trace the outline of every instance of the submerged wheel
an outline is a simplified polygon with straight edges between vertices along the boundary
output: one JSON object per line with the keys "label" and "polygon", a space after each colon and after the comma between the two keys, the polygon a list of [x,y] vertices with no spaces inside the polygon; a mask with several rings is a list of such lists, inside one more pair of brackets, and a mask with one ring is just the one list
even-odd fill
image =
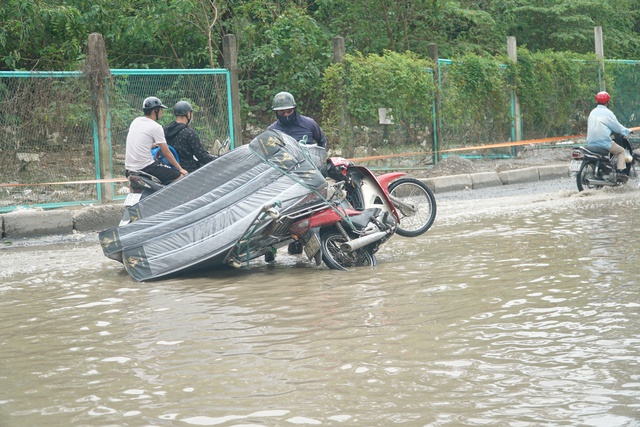
{"label": "submerged wheel", "polygon": [[377,265],[377,261],[374,255],[366,248],[360,248],[351,252],[346,252],[341,249],[341,245],[348,240],[339,232],[335,231],[329,231],[321,234],[321,248],[322,258],[324,262],[330,269],[339,270],[346,270],[350,267],[373,266]]}
{"label": "submerged wheel", "polygon": [[594,179],[598,178],[596,175],[596,163],[586,161],[582,163],[576,177],[576,181],[578,190],[582,192],[585,188],[588,189],[599,189],[603,187],[599,185],[592,185],[588,183],[587,179]]}
{"label": "submerged wheel", "polygon": [[399,215],[400,221],[395,233],[405,237],[415,237],[424,233],[431,227],[435,220],[436,214],[436,202],[434,194],[425,183],[417,179],[411,178],[401,178],[389,184],[389,193]]}

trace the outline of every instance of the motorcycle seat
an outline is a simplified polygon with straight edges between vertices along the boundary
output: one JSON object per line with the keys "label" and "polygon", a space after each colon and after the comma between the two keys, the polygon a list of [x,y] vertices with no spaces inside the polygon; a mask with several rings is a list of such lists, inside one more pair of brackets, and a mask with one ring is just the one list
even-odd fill
{"label": "motorcycle seat", "polygon": [[128,171],[127,169],[126,173],[126,177],[128,178],[132,176],[137,176],[141,178],[149,180],[157,184],[161,184],[160,180],[156,177],[143,171]]}
{"label": "motorcycle seat", "polygon": [[580,147],[580,149],[584,151],[588,154],[597,155],[608,156],[610,151],[606,149],[601,147],[592,146],[588,146],[586,147]]}

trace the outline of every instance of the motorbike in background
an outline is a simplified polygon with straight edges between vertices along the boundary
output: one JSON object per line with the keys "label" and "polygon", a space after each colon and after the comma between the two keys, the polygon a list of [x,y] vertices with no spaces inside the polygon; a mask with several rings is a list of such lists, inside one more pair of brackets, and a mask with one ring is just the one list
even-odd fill
{"label": "motorbike in background", "polygon": [[575,148],[572,153],[572,160],[570,164],[570,171],[576,173],[576,182],[578,191],[582,191],[586,189],[600,189],[604,187],[613,187],[625,185],[629,178],[638,178],[639,174],[639,169],[640,155],[634,154],[629,140],[620,134],[613,133],[614,141],[625,149],[626,165],[626,176],[620,176],[616,173],[617,157],[611,154],[607,149],[593,148],[583,146]]}

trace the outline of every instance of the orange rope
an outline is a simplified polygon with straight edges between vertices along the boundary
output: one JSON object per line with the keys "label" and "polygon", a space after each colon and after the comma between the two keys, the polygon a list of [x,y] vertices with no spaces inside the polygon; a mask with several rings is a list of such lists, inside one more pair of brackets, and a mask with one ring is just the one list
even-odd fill
{"label": "orange rope", "polygon": [[114,178],[110,179],[90,180],[58,182],[34,183],[24,183],[20,184],[12,183],[1,183],[0,187],[14,187],[29,186],[52,185],[80,184],[110,183],[123,182],[129,181],[125,178]]}
{"label": "orange rope", "polygon": [[[540,144],[574,139],[587,136],[583,134],[578,135],[555,137],[536,139],[521,141],[490,144],[478,146],[464,147],[436,151],[440,153],[466,151],[517,146],[522,145]],[[90,180],[78,181],[56,182],[38,183],[20,184],[0,183],[0,187],[15,187],[30,186],[53,185],[80,184],[91,184],[106,183],[127,182],[127,178],[114,178],[110,179]],[[421,156],[430,154],[434,154],[437,152],[431,151],[423,151],[425,152],[403,153],[355,158],[348,159],[354,162],[358,162],[398,157],[404,157]],[[634,132],[640,130],[640,127],[629,128]]]}
{"label": "orange rope", "polygon": [[[506,142],[476,146],[455,148],[445,150],[416,152],[412,153],[403,153],[355,158],[348,159],[354,162],[358,162],[398,157],[403,157],[420,156],[438,153],[456,152],[463,151],[468,151],[485,149],[509,147],[523,145],[540,144],[587,137],[585,134],[577,134],[579,135],[543,138],[512,142]],[[629,128],[634,131],[640,130],[640,127]]]}

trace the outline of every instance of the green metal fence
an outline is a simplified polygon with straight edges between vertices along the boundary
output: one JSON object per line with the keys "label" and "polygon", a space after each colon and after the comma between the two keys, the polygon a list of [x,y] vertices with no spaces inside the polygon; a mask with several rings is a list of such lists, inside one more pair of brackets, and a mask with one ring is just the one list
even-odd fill
{"label": "green metal fence", "polygon": [[[0,72],[0,185],[0,212],[10,211],[20,206],[51,208],[69,205],[95,203],[101,199],[101,186],[95,183],[69,183],[123,177],[126,134],[131,121],[141,114],[142,101],[149,96],[157,96],[170,107],[179,100],[188,100],[195,109],[193,125],[207,150],[215,154],[224,140],[234,141],[231,105],[229,70],[221,69],[172,70],[133,70],[113,69],[108,84],[108,135],[113,176],[100,176],[97,126],[91,105],[92,94],[88,79],[79,72]],[[115,183],[113,191],[117,198],[126,195],[126,185]],[[164,125],[174,119],[169,111],[160,122]]]}
{"label": "green metal fence", "polygon": [[[521,140],[585,134],[588,114],[595,105],[594,93],[606,88],[613,97],[612,109],[622,124],[628,127],[640,126],[640,61],[606,60],[604,78],[596,61],[574,61],[571,67],[572,79],[565,78],[561,69],[537,73],[535,67],[548,67],[548,64],[534,64],[533,80],[536,88],[546,89],[529,91],[520,86],[515,92],[512,77],[506,64],[497,64],[499,78],[488,87],[469,88],[468,63],[439,58],[437,70],[424,71],[436,76],[437,98],[435,92],[418,94],[433,103],[433,108],[424,111],[423,118],[408,126],[403,123],[383,124],[371,121],[361,122],[350,120],[354,131],[350,141],[339,140],[342,145],[355,147],[355,156],[361,159],[369,156],[375,159],[365,164],[373,167],[396,168],[418,168],[430,165],[434,159],[433,151],[446,153],[448,149],[469,148],[472,155],[513,156],[513,148],[483,149],[473,154],[473,147],[516,140],[515,100],[519,101],[521,132]],[[347,84],[358,84],[351,75],[347,74]],[[395,154],[383,160],[378,159],[383,154]],[[404,152],[413,154],[409,157],[398,156]],[[385,105],[386,99],[380,99],[381,106]],[[416,155],[424,150],[424,156]]]}

